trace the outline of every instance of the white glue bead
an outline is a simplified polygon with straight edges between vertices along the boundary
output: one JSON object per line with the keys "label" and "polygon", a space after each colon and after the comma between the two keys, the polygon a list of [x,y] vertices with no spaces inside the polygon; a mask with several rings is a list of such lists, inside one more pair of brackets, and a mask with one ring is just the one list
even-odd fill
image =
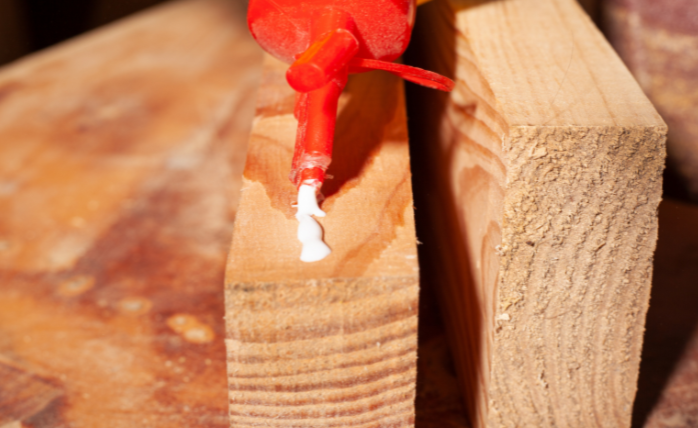
{"label": "white glue bead", "polygon": [[315,189],[311,186],[307,185],[301,185],[299,189],[297,209],[298,208],[297,214],[302,214],[313,215],[319,217],[323,217],[327,214],[319,208]]}
{"label": "white glue bead", "polygon": [[329,247],[322,241],[323,233],[322,229],[318,222],[310,215],[315,215],[321,217],[326,215],[318,206],[315,190],[312,186],[302,185],[299,190],[298,201],[298,210],[295,216],[299,222],[297,237],[303,245],[300,260],[304,262],[313,262],[321,260],[328,256],[331,252]]}
{"label": "white glue bead", "polygon": [[297,235],[299,240],[303,243],[310,243],[322,239],[322,230],[319,224],[311,216],[304,214],[299,214],[296,215],[296,217],[299,222],[298,233]]}

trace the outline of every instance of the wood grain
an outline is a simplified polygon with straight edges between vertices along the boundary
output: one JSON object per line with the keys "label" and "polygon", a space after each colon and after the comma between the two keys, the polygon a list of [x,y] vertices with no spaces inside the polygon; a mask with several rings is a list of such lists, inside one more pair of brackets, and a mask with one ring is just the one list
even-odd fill
{"label": "wood grain", "polygon": [[84,36],[0,69],[0,304],[0,423],[16,427],[228,427],[222,291],[226,255],[236,207],[262,55],[244,26],[244,15],[228,1],[195,0],[173,3]]}
{"label": "wood grain", "polygon": [[602,8],[604,29],[607,36],[669,126],[669,132],[667,145],[669,164],[676,170],[691,198],[698,202],[698,23],[695,18],[698,13],[698,3],[691,0],[657,1],[640,0],[636,1],[618,0],[606,0]]}
{"label": "wood grain", "polygon": [[309,264],[299,261],[301,245],[296,238],[297,223],[292,205],[297,191],[287,178],[295,139],[294,94],[284,80],[286,65],[268,57],[265,65],[243,179],[243,188],[226,274],[226,316],[231,425],[235,426],[304,427],[393,427],[412,426],[414,420],[418,295],[418,272],[403,87],[399,78],[380,72],[352,76],[340,101],[333,162],[327,173],[335,177],[322,187],[326,197],[321,206],[328,214],[321,221],[327,243],[334,252],[324,260]]}
{"label": "wood grain", "polygon": [[666,127],[622,63],[575,1],[436,1],[421,8],[414,57],[419,65],[456,78],[458,86],[449,97],[424,93],[411,117],[425,117],[418,156],[426,161],[424,206],[435,238],[425,235],[425,248],[433,247],[430,273],[439,275],[443,306],[462,387],[473,426],[599,427],[629,426],[636,385],[657,231],[656,209],[660,199]]}
{"label": "wood grain", "polygon": [[3,385],[0,389],[0,428],[14,423],[18,423],[42,411],[54,400],[63,394],[62,388],[53,384],[49,381],[15,366],[9,362],[0,359],[0,375]]}

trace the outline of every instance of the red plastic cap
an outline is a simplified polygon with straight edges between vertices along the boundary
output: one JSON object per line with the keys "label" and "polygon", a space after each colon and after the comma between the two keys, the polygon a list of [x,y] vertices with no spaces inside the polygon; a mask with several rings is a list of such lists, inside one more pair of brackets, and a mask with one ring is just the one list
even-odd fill
{"label": "red plastic cap", "polygon": [[299,92],[309,92],[323,87],[341,71],[358,52],[359,44],[355,37],[348,30],[338,29],[331,32],[321,40],[313,44],[291,65],[286,74],[287,81],[292,88]]}

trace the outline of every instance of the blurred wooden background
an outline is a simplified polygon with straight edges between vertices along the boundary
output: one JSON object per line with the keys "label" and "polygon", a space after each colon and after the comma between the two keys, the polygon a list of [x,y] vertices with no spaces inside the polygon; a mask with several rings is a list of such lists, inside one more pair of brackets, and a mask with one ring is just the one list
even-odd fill
{"label": "blurred wooden background", "polygon": [[[162,0],[0,0],[0,66],[29,53],[44,48],[154,5],[164,2]],[[580,0],[580,2],[594,18],[597,14],[596,0]],[[245,0],[230,0],[244,4]]]}
{"label": "blurred wooden background", "polygon": [[4,64],[34,51],[39,50],[154,5],[162,2],[162,0],[0,0],[0,65]]}

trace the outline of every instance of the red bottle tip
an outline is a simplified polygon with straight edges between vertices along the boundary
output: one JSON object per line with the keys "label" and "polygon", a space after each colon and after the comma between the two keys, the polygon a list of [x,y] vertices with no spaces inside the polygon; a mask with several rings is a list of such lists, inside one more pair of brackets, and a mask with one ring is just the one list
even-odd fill
{"label": "red bottle tip", "polygon": [[327,73],[316,64],[312,63],[306,63],[302,64],[295,64],[287,70],[286,78],[290,86],[295,90],[302,93],[310,92],[320,87],[324,86],[325,82],[330,81],[327,77]]}

